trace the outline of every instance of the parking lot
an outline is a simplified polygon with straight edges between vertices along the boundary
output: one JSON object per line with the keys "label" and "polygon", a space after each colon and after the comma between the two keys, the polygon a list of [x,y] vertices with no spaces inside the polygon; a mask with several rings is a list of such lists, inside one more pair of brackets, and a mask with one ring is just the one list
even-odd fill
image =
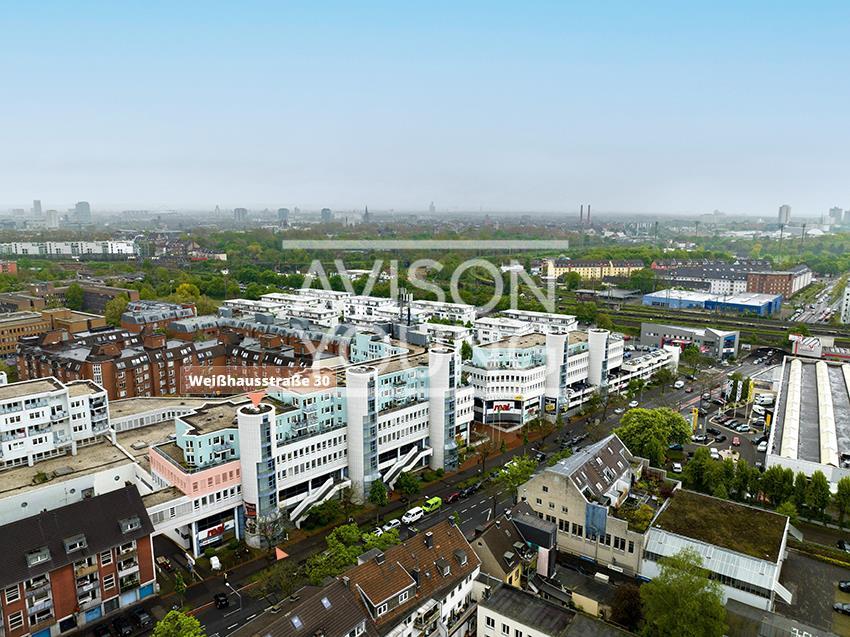
{"label": "parking lot", "polygon": [[796,551],[791,550],[783,566],[780,582],[793,594],[793,602],[790,606],[777,601],[776,609],[778,613],[833,632],[837,635],[850,635],[850,616],[835,612],[832,607],[834,602],[850,602],[850,594],[840,592],[837,585],[840,580],[850,579],[850,573],[847,569],[813,559]]}

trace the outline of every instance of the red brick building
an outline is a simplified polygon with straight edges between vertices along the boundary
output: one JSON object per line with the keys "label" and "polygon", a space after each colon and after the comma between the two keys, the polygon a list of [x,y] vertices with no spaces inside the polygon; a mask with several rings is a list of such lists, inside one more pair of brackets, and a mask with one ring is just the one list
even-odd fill
{"label": "red brick building", "polygon": [[0,261],[0,273],[4,274],[15,275],[17,274],[17,263],[14,261]]}
{"label": "red brick building", "polygon": [[0,554],[0,602],[5,637],[44,637],[73,630],[97,622],[110,613],[134,604],[155,593],[155,573],[151,535],[153,527],[136,487],[132,485],[56,509],[41,512],[0,527],[0,542],[4,549]]}

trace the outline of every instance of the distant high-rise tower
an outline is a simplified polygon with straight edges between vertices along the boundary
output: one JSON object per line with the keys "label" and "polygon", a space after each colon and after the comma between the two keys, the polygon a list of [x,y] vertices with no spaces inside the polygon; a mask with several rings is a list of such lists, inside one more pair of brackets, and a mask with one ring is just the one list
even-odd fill
{"label": "distant high-rise tower", "polygon": [[40,200],[33,200],[32,213],[35,217],[42,217],[42,206]]}
{"label": "distant high-rise tower", "polygon": [[245,223],[247,219],[248,215],[247,209],[243,208],[234,208],[233,212],[234,218],[235,223]]}
{"label": "distant high-rise tower", "polygon": [[370,214],[368,210],[368,206],[366,206],[365,209],[363,216],[363,223],[367,224],[370,223],[371,219]]}
{"label": "distant high-rise tower", "polygon": [[46,227],[49,229],[57,229],[59,226],[59,215],[57,210],[53,209],[46,210]]}
{"label": "distant high-rise tower", "polygon": [[788,204],[779,206],[778,219],[778,223],[781,225],[788,225],[790,221],[791,208]]}
{"label": "distant high-rise tower", "polygon": [[75,203],[74,216],[75,222],[82,225],[86,225],[90,224],[92,220],[90,204],[85,201]]}
{"label": "distant high-rise tower", "polygon": [[429,213],[433,214],[434,213],[436,212],[436,208],[434,202],[432,201],[429,206]]}
{"label": "distant high-rise tower", "polygon": [[279,224],[286,226],[288,225],[289,216],[290,212],[288,208],[279,208],[277,211]]}
{"label": "distant high-rise tower", "polygon": [[333,212],[328,208],[323,208],[320,213],[321,223],[329,223],[333,221]]}
{"label": "distant high-rise tower", "polygon": [[830,223],[834,225],[838,225],[842,224],[843,220],[844,212],[842,208],[834,207],[829,210],[829,217]]}

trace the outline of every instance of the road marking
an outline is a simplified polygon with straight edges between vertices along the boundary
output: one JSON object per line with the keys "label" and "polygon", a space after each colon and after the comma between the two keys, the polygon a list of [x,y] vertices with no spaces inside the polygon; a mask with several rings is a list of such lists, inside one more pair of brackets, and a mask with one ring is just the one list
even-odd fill
{"label": "road marking", "polygon": [[461,513],[465,513],[469,510],[468,509],[464,509],[459,512]]}
{"label": "road marking", "polygon": [[237,622],[227,627],[226,630],[231,630],[239,626],[239,623]]}
{"label": "road marking", "polygon": [[247,617],[245,621],[247,622],[257,617],[257,615],[256,613]]}

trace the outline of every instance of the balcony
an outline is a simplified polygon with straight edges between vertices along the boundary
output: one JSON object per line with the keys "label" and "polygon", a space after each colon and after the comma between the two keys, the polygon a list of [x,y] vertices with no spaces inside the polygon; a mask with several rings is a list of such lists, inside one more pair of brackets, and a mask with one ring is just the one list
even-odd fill
{"label": "balcony", "polygon": [[132,589],[137,588],[140,584],[140,579],[137,573],[132,575],[125,577],[120,578],[119,583],[120,590],[122,593]]}
{"label": "balcony", "polygon": [[98,566],[96,562],[92,564],[83,564],[79,566],[75,565],[74,570],[75,577],[79,579],[98,572]]}
{"label": "balcony", "polygon": [[68,418],[68,414],[65,410],[60,410],[51,414],[50,417],[51,422],[56,422]]}
{"label": "balcony", "polygon": [[80,584],[78,582],[76,589],[77,595],[78,597],[82,596],[91,591],[99,589],[99,581],[96,579]]}
{"label": "balcony", "polygon": [[121,563],[119,563],[118,568],[118,573],[119,577],[126,577],[139,572],[139,567],[138,563],[134,560]]}
{"label": "balcony", "polygon": [[98,592],[97,596],[92,597],[88,597],[84,599],[78,599],[78,603],[80,611],[85,611],[100,605],[102,600]]}
{"label": "balcony", "polygon": [[25,592],[28,597],[36,595],[42,590],[50,585],[50,581],[47,577],[41,576],[41,577],[31,580],[25,584]]}
{"label": "balcony", "polygon": [[36,614],[48,609],[52,609],[52,597],[49,595],[44,595],[36,600],[27,601],[28,610],[30,614]]}

